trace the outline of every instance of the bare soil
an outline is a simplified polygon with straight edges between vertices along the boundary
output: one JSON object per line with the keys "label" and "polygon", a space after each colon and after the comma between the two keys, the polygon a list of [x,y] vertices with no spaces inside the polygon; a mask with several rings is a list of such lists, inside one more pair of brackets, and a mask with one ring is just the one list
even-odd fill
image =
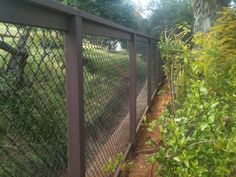
{"label": "bare soil", "polygon": [[[156,168],[157,164],[153,165],[149,165],[146,161],[146,157],[149,153],[149,155],[153,153],[153,149],[148,145],[146,143],[148,139],[153,138],[158,143],[160,140],[159,127],[157,126],[154,132],[151,132],[147,131],[147,126],[143,124],[140,128],[139,132],[137,136],[136,148],[134,153],[131,158],[134,164],[132,166],[128,171],[128,172],[122,174],[121,176],[124,177],[153,177],[154,175],[154,169]],[[159,95],[156,95],[154,99],[150,110],[147,114],[147,121],[149,122],[158,118],[159,118],[163,111],[165,107],[169,104],[170,100],[170,96],[167,85],[164,85],[162,90]]]}

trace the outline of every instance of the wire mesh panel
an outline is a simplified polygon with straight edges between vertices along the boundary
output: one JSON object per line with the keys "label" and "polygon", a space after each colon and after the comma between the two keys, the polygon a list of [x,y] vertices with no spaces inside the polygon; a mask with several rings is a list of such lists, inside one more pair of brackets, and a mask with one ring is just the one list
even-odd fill
{"label": "wire mesh panel", "polygon": [[109,158],[115,159],[118,153],[123,152],[127,147],[129,135],[129,117],[128,113],[129,109],[129,101],[128,97],[129,91],[129,57],[127,49],[127,41],[125,41],[98,36],[84,35],[83,37],[84,83],[85,105],[86,152],[86,176],[94,177],[95,176],[111,176],[113,170],[108,168],[109,164]]}
{"label": "wire mesh panel", "polygon": [[158,62],[157,51],[157,47],[155,43],[152,43],[152,52],[151,67],[151,88],[152,94],[153,94],[155,90],[158,86],[158,81],[159,83],[158,76],[159,78],[158,73],[159,73],[158,70]]}
{"label": "wire mesh panel", "polygon": [[66,176],[67,166],[66,125],[65,90],[65,72],[64,59],[63,36],[63,32],[33,27],[0,23],[0,177],[62,177]]}
{"label": "wire mesh panel", "polygon": [[143,43],[137,42],[136,45],[136,89],[137,94],[136,99],[137,121],[137,123],[139,122],[147,106],[147,65],[147,57],[148,47],[148,43]]}

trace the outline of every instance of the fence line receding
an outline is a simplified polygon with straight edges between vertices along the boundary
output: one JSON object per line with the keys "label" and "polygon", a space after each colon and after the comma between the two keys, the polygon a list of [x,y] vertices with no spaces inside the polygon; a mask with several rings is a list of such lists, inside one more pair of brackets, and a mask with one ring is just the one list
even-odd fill
{"label": "fence line receding", "polygon": [[103,19],[69,7],[47,0],[38,1],[34,0],[23,1],[15,0],[0,0],[0,163],[0,176],[9,177],[72,177],[117,176],[120,171],[118,167],[116,171],[108,170],[109,159],[115,159],[121,152],[125,157],[135,144],[136,133],[144,115],[147,110],[154,95],[163,79],[162,74],[160,56],[156,40],[152,37]]}

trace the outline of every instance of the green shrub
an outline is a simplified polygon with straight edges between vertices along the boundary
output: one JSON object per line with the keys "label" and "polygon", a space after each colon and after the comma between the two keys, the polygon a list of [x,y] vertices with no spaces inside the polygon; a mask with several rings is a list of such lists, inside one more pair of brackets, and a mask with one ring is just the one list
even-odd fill
{"label": "green shrub", "polygon": [[[179,176],[180,177],[197,177],[201,176],[208,177],[235,176],[236,162],[236,76],[236,47],[235,43],[236,35],[236,16],[235,9],[225,9],[221,14],[216,26],[212,28],[209,33],[200,33],[195,35],[193,40],[195,47],[192,51],[184,44],[187,50],[185,50],[188,54],[182,59],[183,72],[176,72],[177,76],[174,79],[174,84],[184,88],[185,92],[181,93],[181,98],[174,100],[177,108],[173,115],[167,109],[160,119],[159,122],[161,130],[161,137],[163,144],[156,153],[148,158],[149,162],[153,163],[157,161],[160,163],[157,173],[162,176],[169,177]],[[175,45],[174,49],[170,49],[167,54],[172,53],[176,56]],[[162,41],[161,45],[165,45],[167,41]],[[171,38],[174,42],[177,39]]]}

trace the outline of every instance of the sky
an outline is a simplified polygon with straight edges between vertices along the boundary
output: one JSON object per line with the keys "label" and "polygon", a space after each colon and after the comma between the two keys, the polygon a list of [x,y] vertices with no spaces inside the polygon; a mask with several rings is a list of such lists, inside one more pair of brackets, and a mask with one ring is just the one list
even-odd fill
{"label": "sky", "polygon": [[131,0],[134,2],[138,5],[141,6],[147,6],[150,1],[151,0]]}
{"label": "sky", "polygon": [[135,4],[136,2],[136,4],[140,9],[142,12],[140,12],[141,14],[144,18],[147,18],[150,13],[147,9],[146,11],[148,4],[149,6],[149,2],[152,0],[132,0]]}

